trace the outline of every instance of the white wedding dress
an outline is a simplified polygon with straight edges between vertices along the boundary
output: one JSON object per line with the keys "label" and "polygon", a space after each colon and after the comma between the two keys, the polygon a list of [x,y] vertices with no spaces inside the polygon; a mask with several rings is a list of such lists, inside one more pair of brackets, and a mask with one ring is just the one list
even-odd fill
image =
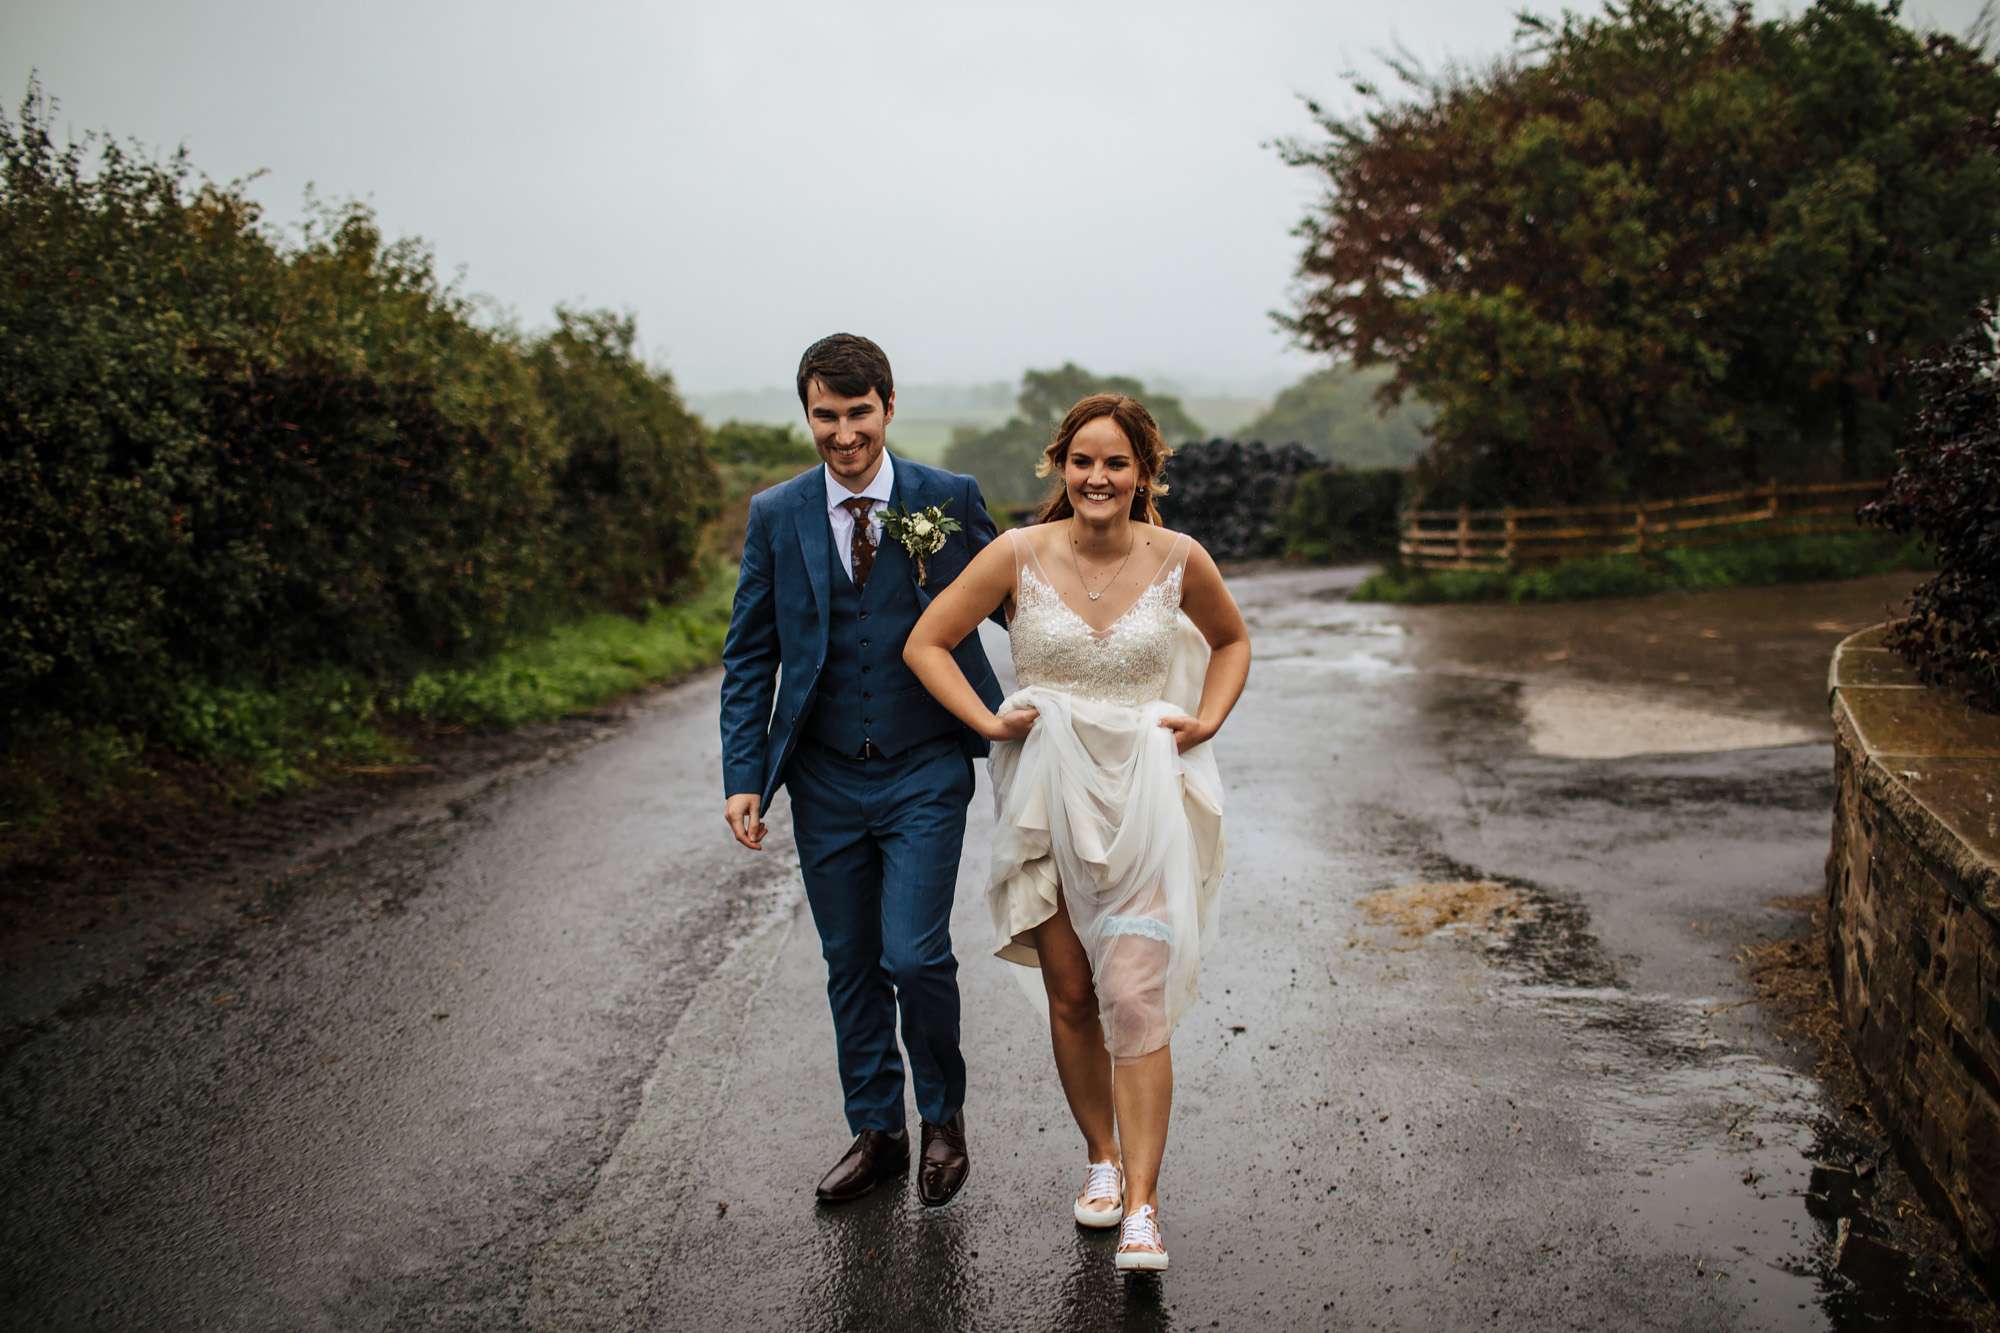
{"label": "white wedding dress", "polygon": [[1209,655],[1206,640],[1179,608],[1189,539],[1179,534],[1151,579],[1124,611],[1099,631],[1062,597],[1022,530],[1009,532],[1017,569],[1010,641],[1019,686],[1000,711],[1033,706],[1040,716],[1023,741],[995,744],[990,763],[999,815],[988,894],[1002,959],[1039,967],[1031,931],[1055,913],[1059,895],[1090,961],[1107,1047],[1116,1059],[1133,1059],[1163,1046],[1196,993],[1199,966],[1215,939],[1217,893],[1223,865],[1222,791],[1213,755],[1205,742],[1181,753],[1161,717],[1197,713]]}

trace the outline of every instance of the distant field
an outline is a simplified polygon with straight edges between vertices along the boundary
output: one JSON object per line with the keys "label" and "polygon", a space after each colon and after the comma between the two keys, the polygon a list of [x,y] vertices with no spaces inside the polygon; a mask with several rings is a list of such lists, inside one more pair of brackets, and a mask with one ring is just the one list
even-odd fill
{"label": "distant field", "polygon": [[888,437],[894,451],[919,461],[940,464],[954,426],[976,423],[936,419],[910,418],[898,415],[889,428]]}
{"label": "distant field", "polygon": [[[911,402],[899,393],[901,410],[888,430],[891,448],[918,461],[941,463],[952,430],[960,425],[988,429],[1006,420],[1005,408],[983,410],[974,407],[947,415],[925,415],[920,404]],[[775,392],[767,394],[690,395],[690,405],[712,424],[733,419],[793,427],[801,436],[805,436],[805,421],[795,399],[788,400]],[[920,397],[921,387],[908,397]]]}
{"label": "distant field", "polygon": [[1235,438],[1241,428],[1266,411],[1271,404],[1268,398],[1242,396],[1196,395],[1182,398],[1182,405],[1188,414],[1203,430],[1206,437]]}
{"label": "distant field", "polygon": [[[888,433],[892,448],[916,460],[940,464],[953,429],[964,425],[987,431],[1004,423],[1012,412],[1012,391],[1008,385],[912,385],[898,390],[899,412]],[[690,405],[712,424],[732,419],[794,426],[804,433],[803,416],[790,389],[688,395]],[[1230,436],[1269,405],[1266,399],[1244,396],[1207,395],[1186,397],[1182,404],[1207,436]]]}

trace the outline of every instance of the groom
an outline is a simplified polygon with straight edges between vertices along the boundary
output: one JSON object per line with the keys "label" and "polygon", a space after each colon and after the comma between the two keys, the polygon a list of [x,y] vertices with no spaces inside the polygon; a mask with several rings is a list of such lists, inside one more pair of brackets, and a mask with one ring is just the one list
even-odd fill
{"label": "groom", "polygon": [[[988,746],[929,696],[901,661],[905,640],[924,607],[996,534],[974,480],[887,454],[884,435],[896,409],[891,371],[883,351],[867,338],[837,333],[808,347],[797,370],[797,388],[822,465],[752,498],[723,666],[721,729],[727,820],[739,843],[759,851],[766,829],[761,817],[781,784],[788,787],[805,888],[825,960],[851,1146],[817,1186],[820,1202],[853,1200],[910,1165],[896,1016],[908,1052],[922,1124],[918,1192],[924,1205],[942,1205],[956,1195],[969,1170],[962,1113],[966,1074],[959,1046],[960,1007],[949,921],[976,756]],[[884,535],[884,510],[910,514],[935,505],[964,525],[918,568],[909,551]],[[988,706],[998,706],[1002,693],[974,632],[953,653]]]}

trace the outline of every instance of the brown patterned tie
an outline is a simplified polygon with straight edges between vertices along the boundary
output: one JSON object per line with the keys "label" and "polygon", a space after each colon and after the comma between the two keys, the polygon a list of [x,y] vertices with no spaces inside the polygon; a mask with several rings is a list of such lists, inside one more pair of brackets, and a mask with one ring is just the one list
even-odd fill
{"label": "brown patterned tie", "polygon": [[868,519],[869,510],[875,502],[867,497],[854,497],[841,502],[854,517],[853,532],[850,549],[853,580],[858,589],[864,587],[871,571],[876,551]]}

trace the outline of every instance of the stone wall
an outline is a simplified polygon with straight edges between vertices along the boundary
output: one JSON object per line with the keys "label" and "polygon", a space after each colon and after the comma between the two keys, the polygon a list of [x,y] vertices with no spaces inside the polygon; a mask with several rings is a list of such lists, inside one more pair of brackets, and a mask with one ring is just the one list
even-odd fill
{"label": "stone wall", "polygon": [[1907,1168],[1941,1216],[1955,1227],[1988,1287],[2000,1290],[2000,718],[1975,712],[1949,693],[1923,687],[1903,664],[1879,645],[1879,628],[1848,638],[1836,651],[1830,677],[1837,787],[1832,843],[1827,865],[1829,964],[1843,1027],[1880,1119],[1889,1128]]}

